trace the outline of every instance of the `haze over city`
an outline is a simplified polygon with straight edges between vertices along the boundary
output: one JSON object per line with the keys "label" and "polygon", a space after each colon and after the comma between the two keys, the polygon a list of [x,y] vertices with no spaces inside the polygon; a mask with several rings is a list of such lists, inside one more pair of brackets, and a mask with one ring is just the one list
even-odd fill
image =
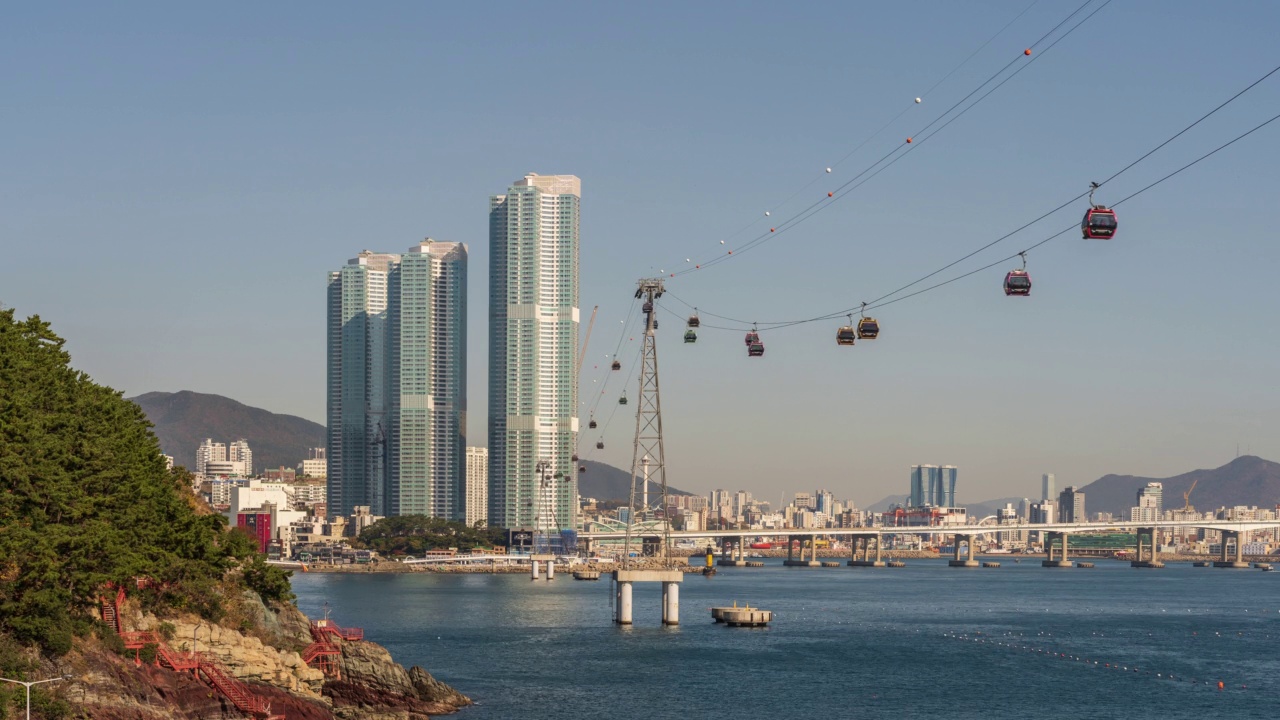
{"label": "haze over city", "polygon": [[[769,217],[789,217],[844,183],[966,95],[1069,11],[1055,3],[1036,3],[932,93],[925,92],[1029,2],[933,3],[909,13],[891,4],[742,5],[734,12],[685,5],[530,7],[384,5],[360,12],[334,4],[251,7],[11,8],[0,30],[9,101],[0,303],[51,321],[82,370],[125,393],[193,389],[324,422],[325,275],[364,249],[399,253],[427,237],[470,245],[468,444],[485,443],[488,199],[528,173],[577,175],[582,180],[581,310],[600,305],[581,381],[587,406],[607,377],[612,353],[633,364],[640,335],[619,336],[638,277],[676,272],[768,230]],[[1081,486],[1107,472],[1160,476],[1220,465],[1236,453],[1280,457],[1276,265],[1274,186],[1280,137],[1272,125],[1124,206],[1114,241],[1085,242],[1072,232],[1029,253],[1034,295],[1008,299],[999,289],[1007,264],[878,311],[882,337],[847,349],[833,342],[839,319],[763,333],[768,355],[748,360],[740,332],[703,328],[696,346],[680,343],[681,320],[665,313],[660,338],[668,480],[684,489],[743,488],[765,498],[823,486],[863,504],[905,492],[910,464],[956,464],[962,501],[1033,493],[1044,471]],[[881,296],[1020,226],[1114,173],[1270,70],[1280,7],[1262,4],[1234,13],[1201,3],[1113,3],[929,142],[811,220],[731,262],[670,280],[663,306],[680,315],[699,311],[761,322],[816,316]],[[1280,90],[1275,76],[1099,192],[1105,204],[1137,190],[1272,116]],[[952,271],[981,267],[1079,221],[1084,200]],[[629,468],[634,416],[621,407],[592,458]],[[596,415],[613,413],[622,385],[614,376]],[[842,163],[840,159],[906,108],[902,118]]]}

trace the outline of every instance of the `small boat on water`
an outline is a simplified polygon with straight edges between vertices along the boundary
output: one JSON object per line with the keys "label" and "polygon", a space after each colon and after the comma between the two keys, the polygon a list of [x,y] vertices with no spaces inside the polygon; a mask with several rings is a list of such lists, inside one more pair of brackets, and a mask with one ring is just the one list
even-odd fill
{"label": "small boat on water", "polygon": [[756,542],[749,544],[749,548],[755,550],[767,550],[772,549],[773,545],[769,542]]}

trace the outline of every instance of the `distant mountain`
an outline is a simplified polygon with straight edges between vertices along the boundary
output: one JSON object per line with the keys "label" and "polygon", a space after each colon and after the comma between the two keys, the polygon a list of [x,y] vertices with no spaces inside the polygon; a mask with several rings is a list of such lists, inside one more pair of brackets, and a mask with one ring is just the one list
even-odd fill
{"label": "distant mountain", "polygon": [[1176,509],[1184,506],[1183,494],[1198,480],[1189,502],[1200,511],[1242,505],[1275,508],[1280,502],[1280,464],[1254,456],[1241,456],[1221,467],[1207,470],[1203,469],[1168,478],[1149,478],[1126,475],[1107,475],[1083,487],[1087,512],[1091,515],[1100,511],[1113,513],[1118,517],[1127,517],[1130,509],[1136,504],[1136,492],[1150,482],[1161,482],[1163,486],[1163,508]]}
{"label": "distant mountain", "polygon": [[[631,474],[629,470],[624,470],[597,461],[583,460],[579,464],[587,468],[586,473],[579,473],[579,495],[599,500],[628,499],[630,494]],[[668,495],[690,495],[694,494],[668,486]],[[658,484],[651,482],[649,491],[654,492]]]}
{"label": "distant mountain", "polygon": [[219,395],[183,391],[175,393],[151,392],[130,399],[142,408],[153,425],[163,452],[175,457],[175,464],[195,470],[195,450],[204,438],[226,443],[242,438],[247,440],[253,453],[253,463],[256,471],[283,466],[294,467],[306,457],[309,449],[326,445],[326,431],[324,426],[297,416],[279,414],[253,407]]}
{"label": "distant mountain", "polygon": [[877,502],[861,509],[868,512],[885,512],[897,505],[906,505],[909,495],[905,494],[901,495],[890,495]]}

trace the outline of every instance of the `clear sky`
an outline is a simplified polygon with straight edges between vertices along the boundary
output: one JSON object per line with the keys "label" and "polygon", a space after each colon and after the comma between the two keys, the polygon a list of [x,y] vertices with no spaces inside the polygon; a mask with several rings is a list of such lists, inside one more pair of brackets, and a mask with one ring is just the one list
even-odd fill
{"label": "clear sky", "polygon": [[[925,92],[1031,2],[958,3],[419,3],[17,4],[0,11],[1,118],[0,303],[52,320],[82,370],[128,394],[186,389],[223,394],[252,405],[324,420],[325,275],[362,249],[401,251],[426,236],[470,244],[470,442],[485,444],[488,198],[528,172],[582,177],[582,318],[601,306],[583,374],[585,403],[598,394],[638,277],[715,256],[820,198],[929,123],[1080,5],[1041,0],[931,94]],[[823,486],[864,505],[906,490],[911,463],[958,464],[961,500],[1036,493],[1041,472],[1056,472],[1058,485],[1084,484],[1107,472],[1161,475],[1223,464],[1240,451],[1280,459],[1279,282],[1280,121],[1122,207],[1116,240],[1084,242],[1076,231],[1031,252],[1032,297],[1005,298],[1000,267],[879,311],[881,339],[837,348],[834,320],[765,333],[766,358],[747,360],[741,333],[704,329],[696,346],[680,343],[680,320],[664,314],[660,345],[669,482],[684,489],[745,488],[766,499]],[[882,295],[1021,225],[1110,175],[1277,65],[1280,4],[1115,1],[933,139],[813,219],[730,262],[670,281],[671,293],[710,313],[763,321],[814,316]],[[1110,203],[1280,111],[1280,72],[1104,189],[1097,200]],[[1084,201],[956,269],[966,270],[1014,253],[1079,219]],[[634,403],[615,415],[594,458],[629,468]],[[837,161],[906,107],[904,116],[842,164]],[[597,415],[613,413],[623,378],[613,377]],[[631,370],[637,344],[623,340],[622,362]]]}

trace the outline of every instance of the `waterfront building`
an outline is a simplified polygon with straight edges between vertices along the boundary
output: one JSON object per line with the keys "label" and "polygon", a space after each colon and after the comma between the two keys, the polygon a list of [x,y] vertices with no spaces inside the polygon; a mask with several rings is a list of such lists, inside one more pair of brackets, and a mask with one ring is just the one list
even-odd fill
{"label": "waterfront building", "polygon": [[939,476],[939,494],[936,504],[940,507],[956,507],[955,495],[955,491],[958,473],[958,467],[949,465],[944,465],[938,468]]}
{"label": "waterfront building", "polygon": [[466,451],[466,522],[467,526],[475,526],[477,522],[484,521],[487,525],[488,517],[488,492],[489,482],[488,459],[488,449],[483,447],[467,446]]}
{"label": "waterfront building", "polygon": [[908,507],[955,507],[955,489],[958,472],[956,466],[946,465],[940,466],[927,464],[911,466],[911,480]]}
{"label": "waterfront building", "polygon": [[1087,522],[1085,507],[1085,493],[1073,485],[1063,490],[1059,496],[1058,509],[1058,522],[1071,523]]}
{"label": "waterfront building", "polygon": [[[488,376],[489,522],[511,529],[534,529],[546,532],[578,526],[577,469],[572,459],[579,429],[577,352],[579,345],[579,257],[580,179],[572,175],[528,175],[512,184],[505,194],[491,196],[489,206],[490,269],[489,276],[489,372]],[[545,469],[542,478],[536,473],[540,464]]]}
{"label": "waterfront building", "polygon": [[1042,489],[1041,500],[1053,500],[1055,497],[1055,475],[1051,473],[1042,474]]}
{"label": "waterfront building", "polygon": [[367,507],[367,516],[422,514],[447,519],[465,518],[466,308],[467,245],[427,239],[402,254],[363,252],[329,275],[328,296],[327,480],[329,505],[337,517],[356,514],[356,507]]}

